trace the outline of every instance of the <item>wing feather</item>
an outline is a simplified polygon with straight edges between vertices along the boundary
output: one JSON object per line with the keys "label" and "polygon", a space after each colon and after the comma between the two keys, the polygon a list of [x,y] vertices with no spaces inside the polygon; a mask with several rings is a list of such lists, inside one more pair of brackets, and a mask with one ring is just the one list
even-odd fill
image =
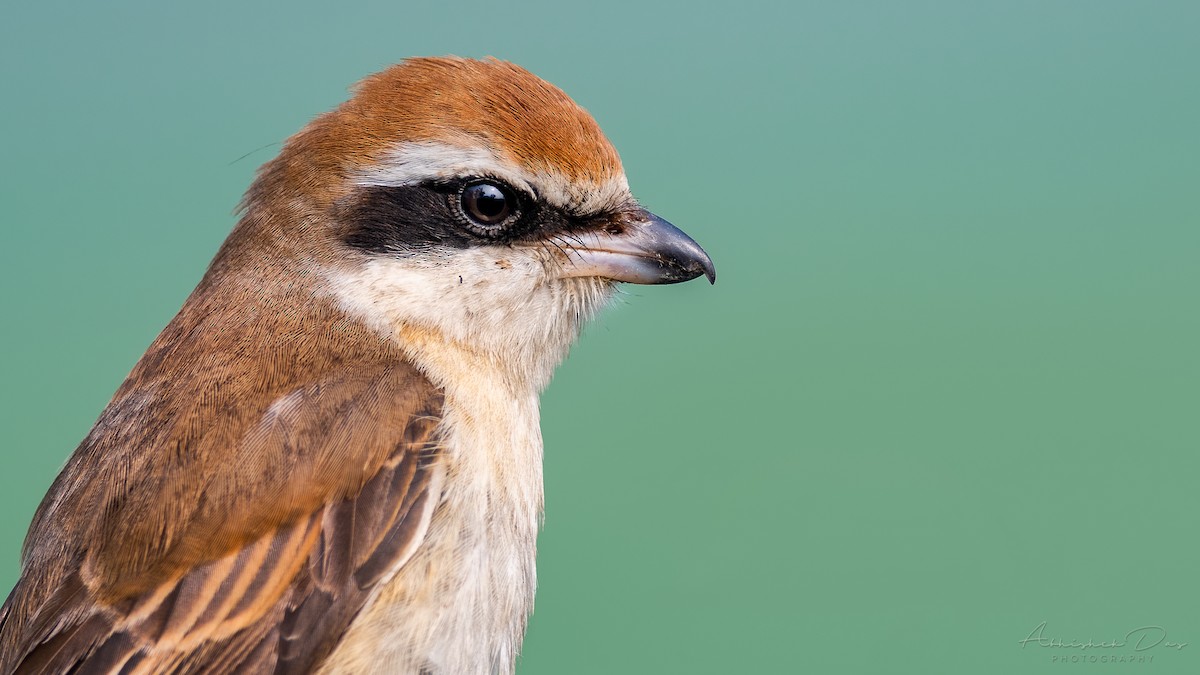
{"label": "wing feather", "polygon": [[[441,394],[411,368],[391,366],[348,371],[281,394],[265,405],[258,419],[245,423],[236,454],[223,465],[208,465],[183,451],[181,460],[167,469],[137,457],[123,465],[156,468],[156,472],[129,475],[124,484],[135,490],[181,495],[194,503],[157,506],[143,494],[100,494],[82,479],[89,471],[108,476],[113,468],[82,447],[64,472],[76,472],[75,482],[59,480],[36,520],[47,533],[61,520],[60,534],[28,542],[22,578],[0,613],[0,673],[308,673],[328,655],[376,586],[404,563],[420,543],[440,495],[440,469],[434,431],[441,410]],[[100,521],[83,531],[69,505],[104,504]],[[70,548],[71,536],[127,537],[126,540],[92,539],[93,545]],[[213,499],[221,499],[239,509],[218,520]],[[191,487],[176,486],[184,470],[196,472],[186,480],[204,487],[198,497]],[[192,428],[187,435],[193,444],[204,445],[203,430]]]}

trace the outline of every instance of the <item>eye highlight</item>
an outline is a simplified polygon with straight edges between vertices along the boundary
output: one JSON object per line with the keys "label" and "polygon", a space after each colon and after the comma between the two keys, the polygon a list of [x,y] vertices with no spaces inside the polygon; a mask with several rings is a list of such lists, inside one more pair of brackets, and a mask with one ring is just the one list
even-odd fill
{"label": "eye highlight", "polygon": [[457,193],[457,205],[468,226],[473,230],[485,235],[498,234],[518,219],[520,215],[518,199],[509,187],[499,182],[488,180],[478,180],[465,184]]}

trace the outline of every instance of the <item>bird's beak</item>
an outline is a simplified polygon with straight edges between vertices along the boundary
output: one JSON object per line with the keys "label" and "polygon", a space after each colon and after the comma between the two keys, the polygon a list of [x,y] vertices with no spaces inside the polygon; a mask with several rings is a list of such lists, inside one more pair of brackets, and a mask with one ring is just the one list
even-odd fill
{"label": "bird's beak", "polygon": [[716,277],[715,266],[706,252],[690,237],[667,221],[647,211],[639,211],[635,217],[624,221],[622,230],[619,234],[597,231],[573,234],[567,239],[571,244],[568,254],[569,259],[562,271],[562,277],[601,277],[616,281],[640,284],[667,284],[685,282],[705,274],[712,284]]}

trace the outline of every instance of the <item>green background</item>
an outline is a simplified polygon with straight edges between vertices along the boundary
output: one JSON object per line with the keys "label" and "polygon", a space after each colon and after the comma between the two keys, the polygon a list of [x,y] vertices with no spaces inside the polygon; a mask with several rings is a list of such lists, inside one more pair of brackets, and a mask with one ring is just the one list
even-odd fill
{"label": "green background", "polygon": [[[407,55],[448,54],[510,58],[562,87],[594,114],[621,152],[636,195],[705,245],[720,269],[717,286],[629,287],[621,302],[591,326],[544,396],[547,514],[539,552],[540,589],[519,673],[1200,672],[1200,494],[1200,5],[1193,2],[907,2],[655,4],[608,1],[591,3],[247,3],[6,3],[0,27],[0,195],[2,199],[0,374],[0,583],[15,581],[20,540],[40,496],[137,358],[186,297],[235,220],[231,212],[254,172],[294,130],[344,99],[350,83]],[[1148,650],[1143,664],[1051,663],[1052,656],[1133,656],[1132,649],[1083,651],[1019,645],[1044,620],[1047,638],[1109,640],[1148,624],[1191,646]]]}

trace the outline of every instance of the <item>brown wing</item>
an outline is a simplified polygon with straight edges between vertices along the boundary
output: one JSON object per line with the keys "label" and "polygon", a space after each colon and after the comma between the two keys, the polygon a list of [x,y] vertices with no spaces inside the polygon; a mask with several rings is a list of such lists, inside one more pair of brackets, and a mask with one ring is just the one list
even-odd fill
{"label": "brown wing", "polygon": [[212,372],[195,376],[196,382],[166,385],[144,372],[142,387],[124,387],[55,483],[34,520],[24,558],[22,577],[0,613],[0,673],[306,673],[327,656],[375,586],[410,556],[423,536],[439,494],[440,470],[433,434],[441,408],[441,394],[410,366],[394,362],[312,364],[318,376],[300,388],[285,379],[254,383],[248,388],[268,396],[215,395],[178,415],[180,396],[204,396],[190,388],[214,386]]}

